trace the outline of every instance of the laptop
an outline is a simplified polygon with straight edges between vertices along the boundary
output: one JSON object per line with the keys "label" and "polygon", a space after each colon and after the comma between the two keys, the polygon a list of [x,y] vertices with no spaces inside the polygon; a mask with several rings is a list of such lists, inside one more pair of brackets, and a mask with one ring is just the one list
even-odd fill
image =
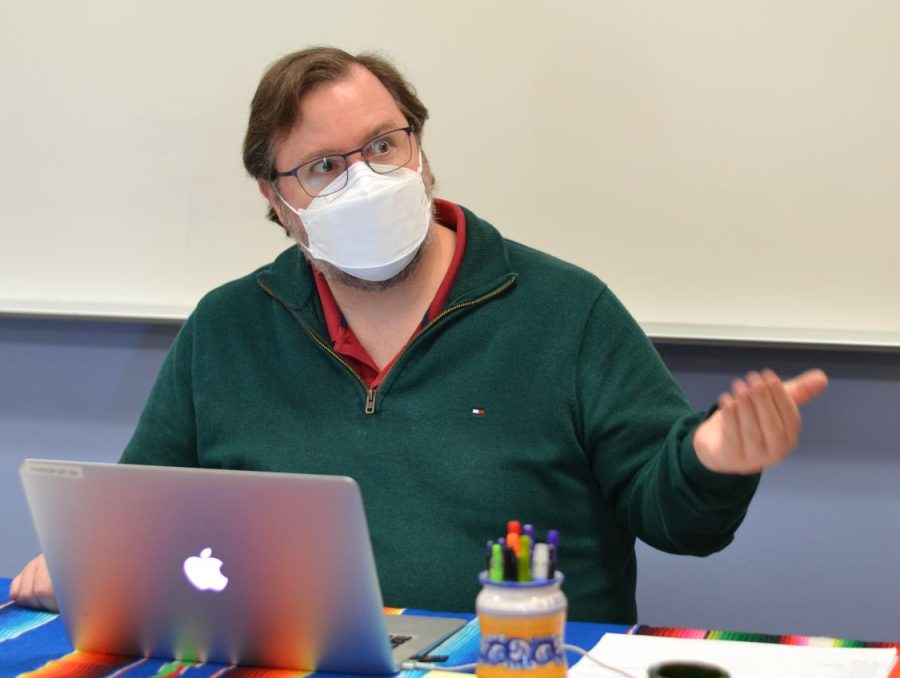
{"label": "laptop", "polygon": [[399,670],[400,662],[428,651],[466,623],[461,618],[385,615],[359,487],[351,478],[344,477],[26,459],[20,466],[20,475],[66,629],[75,648],[82,651],[358,674],[390,674]]}

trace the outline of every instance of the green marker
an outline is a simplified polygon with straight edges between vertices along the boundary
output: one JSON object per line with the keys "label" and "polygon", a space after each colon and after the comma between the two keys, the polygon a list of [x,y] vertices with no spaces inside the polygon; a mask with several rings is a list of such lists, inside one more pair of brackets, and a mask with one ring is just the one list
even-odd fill
{"label": "green marker", "polygon": [[503,581],[503,558],[502,547],[496,543],[492,545],[490,564],[489,579],[492,581]]}
{"label": "green marker", "polygon": [[519,541],[518,564],[518,575],[517,580],[520,582],[531,582],[531,538],[527,535],[521,535]]}

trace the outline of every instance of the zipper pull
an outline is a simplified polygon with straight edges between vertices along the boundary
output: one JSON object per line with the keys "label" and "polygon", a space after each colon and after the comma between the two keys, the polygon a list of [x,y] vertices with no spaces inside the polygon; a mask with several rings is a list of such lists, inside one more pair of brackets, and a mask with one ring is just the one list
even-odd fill
{"label": "zipper pull", "polygon": [[365,415],[371,415],[375,413],[375,401],[376,389],[372,388],[373,389],[367,389],[366,394]]}

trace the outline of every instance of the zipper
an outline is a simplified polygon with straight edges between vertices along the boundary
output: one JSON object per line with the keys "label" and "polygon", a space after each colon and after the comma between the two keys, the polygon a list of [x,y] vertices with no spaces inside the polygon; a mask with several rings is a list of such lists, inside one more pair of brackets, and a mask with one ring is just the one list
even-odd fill
{"label": "zipper", "polygon": [[[257,280],[258,285],[268,294],[284,306],[291,314],[306,333],[317,345],[343,365],[362,385],[366,394],[364,413],[369,416],[376,413],[376,398],[378,387],[370,388],[358,372],[345,360],[308,327],[295,310],[274,293],[261,281]],[[397,358],[385,374],[382,383],[386,380],[401,357],[420,337],[431,329],[436,324],[449,315],[460,310],[473,307],[487,302],[501,295],[514,285],[517,279],[513,276],[498,288],[478,298],[451,306],[445,309],[418,331],[403,348]]]}
{"label": "zipper", "polygon": [[[368,392],[375,389],[369,389],[365,381],[357,371],[345,360],[312,331],[294,310],[294,309],[274,293],[261,281],[257,280],[258,285],[268,294],[274,299],[283,305],[291,314],[309,337],[322,349],[333,357],[349,371],[362,385],[367,392],[366,414],[374,414],[374,393],[370,398]],[[369,412],[369,401],[371,397],[372,402],[371,405],[372,412]]]}

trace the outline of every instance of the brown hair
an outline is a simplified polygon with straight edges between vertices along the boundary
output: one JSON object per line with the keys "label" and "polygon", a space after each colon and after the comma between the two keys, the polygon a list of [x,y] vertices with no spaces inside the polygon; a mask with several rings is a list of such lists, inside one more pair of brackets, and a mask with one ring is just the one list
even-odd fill
{"label": "brown hair", "polygon": [[[274,180],[276,148],[296,123],[301,99],[319,85],[344,80],[354,65],[363,66],[375,75],[390,93],[419,140],[429,112],[418,98],[414,89],[388,60],[374,53],[364,53],[355,56],[334,47],[311,47],[282,57],[268,68],[262,78],[251,103],[249,119],[243,146],[243,163],[248,173],[258,180]],[[268,219],[280,224],[274,211],[269,207]]]}

